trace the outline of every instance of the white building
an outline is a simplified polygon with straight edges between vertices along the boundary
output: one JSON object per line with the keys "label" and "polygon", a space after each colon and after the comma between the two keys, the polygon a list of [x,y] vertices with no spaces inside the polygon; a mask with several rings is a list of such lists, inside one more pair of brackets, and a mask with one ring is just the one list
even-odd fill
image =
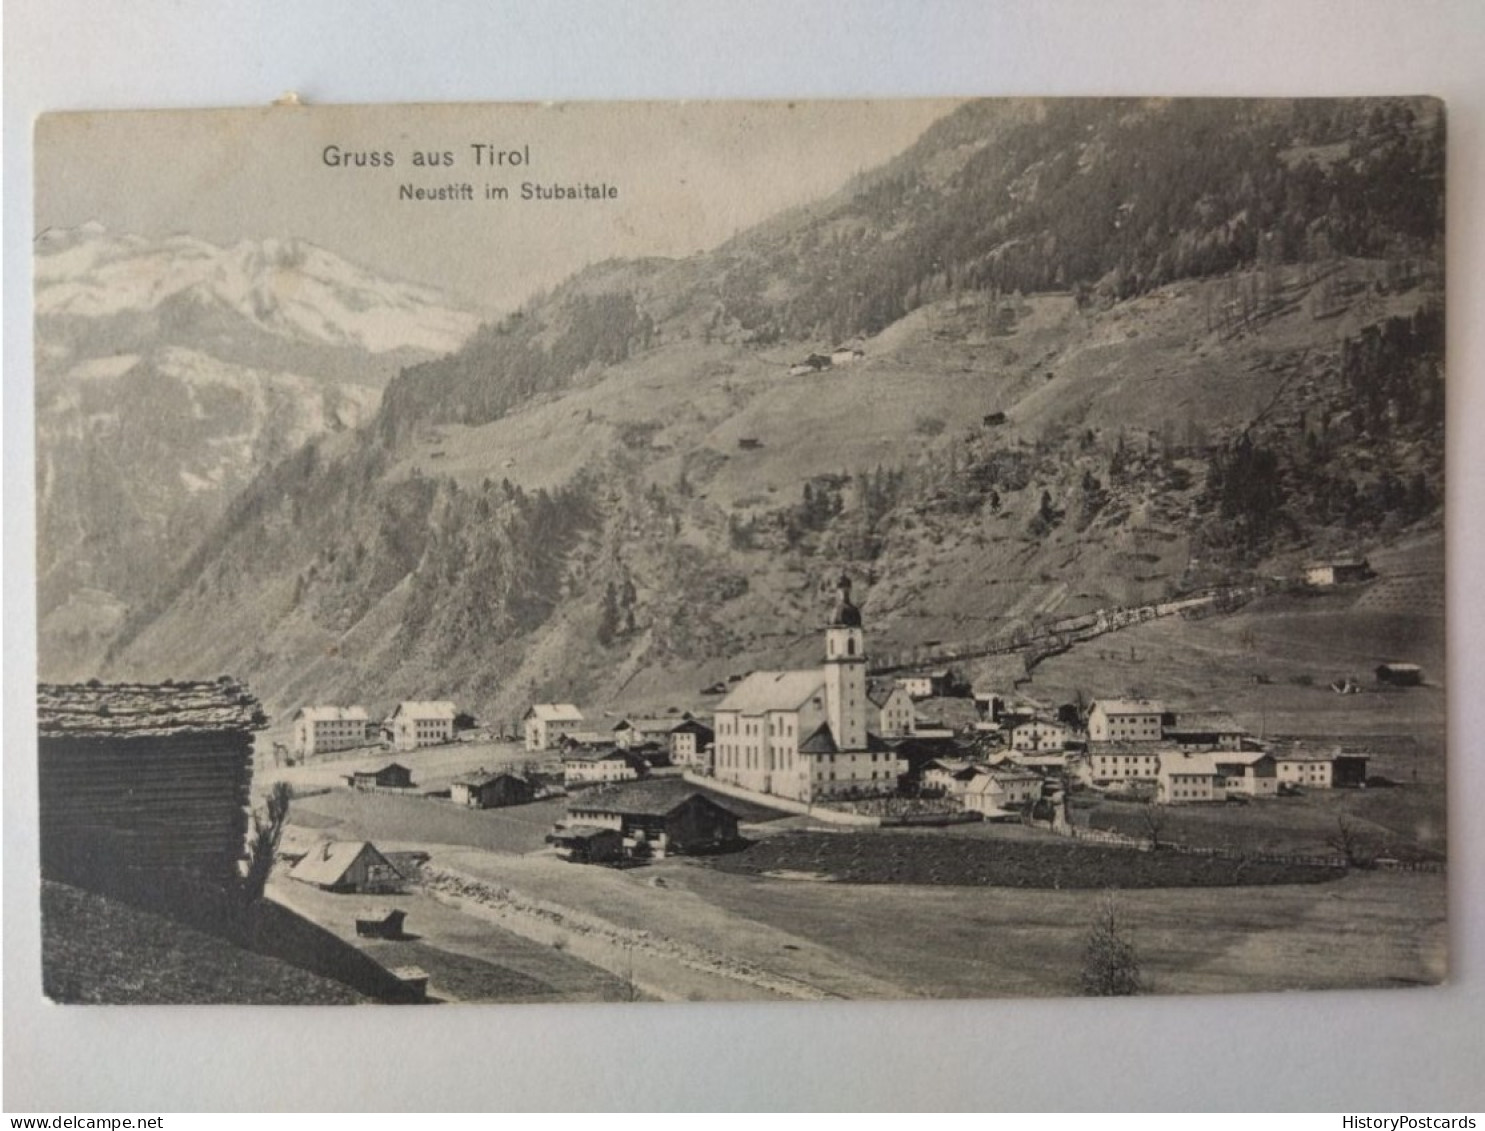
{"label": "white building", "polygon": [[877,713],[876,733],[884,737],[906,737],[915,734],[915,714],[912,696],[899,682],[870,684],[866,693]]}
{"label": "white building", "polygon": [[850,599],[850,579],[840,578],[838,607],[825,631],[826,659],[819,670],[753,673],[736,686],[715,709],[714,775],[719,779],[750,789],[807,802],[833,796],[894,792],[904,766],[867,725],[876,711],[866,692],[864,636],[860,612]]}
{"label": "white building", "polygon": [[640,776],[637,757],[620,750],[574,750],[563,756],[562,762],[564,785],[571,786],[637,780]]}
{"label": "white building", "polygon": [[525,743],[527,751],[539,751],[557,748],[563,736],[577,734],[584,721],[582,714],[577,707],[571,704],[533,704],[523,718],[525,734]]}
{"label": "white building", "polygon": [[1222,788],[1223,776],[1218,770],[1214,754],[1207,752],[1167,751],[1161,755],[1158,777],[1157,800],[1165,804],[1183,804],[1221,800],[1226,796]]}
{"label": "white building", "polygon": [[1162,756],[1180,751],[1159,743],[1090,743],[1086,760],[1086,779],[1093,784],[1145,781],[1152,782],[1158,780]]}
{"label": "white building", "polygon": [[1013,727],[1009,733],[1009,745],[1012,750],[1023,753],[1056,752],[1064,749],[1070,734],[1069,728],[1060,722],[1044,719],[1032,719]]}
{"label": "white building", "polygon": [[1162,737],[1162,719],[1165,707],[1160,701],[1145,699],[1112,699],[1095,701],[1090,708],[1088,718],[1088,737],[1091,742],[1158,742]]}
{"label": "white building", "polygon": [[1330,757],[1313,754],[1283,755],[1275,757],[1276,776],[1278,783],[1302,787],[1327,789],[1332,787],[1334,760]]}
{"label": "white building", "polygon": [[710,754],[715,737],[713,728],[695,719],[687,719],[671,729],[669,736],[669,745],[672,763],[681,766],[688,766],[710,771]]}
{"label": "white building", "polygon": [[300,758],[367,745],[367,711],[359,706],[344,707],[324,705],[300,708],[293,717],[293,750]]}
{"label": "white building", "polygon": [[945,669],[923,673],[915,673],[901,677],[898,682],[913,699],[928,699],[939,695],[948,687],[949,673]]}
{"label": "white building", "polygon": [[622,719],[613,727],[611,740],[622,749],[628,749],[648,743],[656,743],[668,746],[671,733],[679,720],[675,717],[665,718],[652,718],[632,716]]}
{"label": "white building", "polygon": [[980,770],[968,783],[962,793],[962,804],[966,810],[979,812],[988,816],[1019,808],[1028,802],[1033,802],[1040,798],[1042,791],[1042,778],[1034,773],[1004,769]]}
{"label": "white building", "polygon": [[402,701],[383,725],[391,737],[393,748],[399,750],[409,750],[452,742],[456,709],[452,701]]}

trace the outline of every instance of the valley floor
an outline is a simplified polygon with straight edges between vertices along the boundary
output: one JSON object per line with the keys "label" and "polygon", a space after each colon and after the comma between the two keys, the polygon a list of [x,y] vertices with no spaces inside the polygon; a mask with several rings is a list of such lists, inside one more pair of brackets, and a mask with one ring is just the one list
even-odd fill
{"label": "valley floor", "polygon": [[[426,882],[404,896],[334,896],[276,875],[272,895],[365,949],[387,965],[417,964],[431,974],[430,993],[441,1000],[484,1001],[700,1000],[1056,996],[1076,993],[1086,934],[1105,893],[961,886],[869,885],[731,873],[698,859],[674,858],[627,870],[571,865],[531,846],[535,827],[551,821],[550,804],[502,813],[459,813],[439,800],[356,795],[347,790],[297,802],[295,819],[311,822],[315,835],[372,838],[381,849],[427,851]],[[1436,983],[1445,976],[1446,882],[1442,875],[1354,873],[1323,884],[1119,891],[1118,905],[1155,993],[1202,993],[1397,986]],[[354,919],[370,908],[407,910],[408,941],[355,941]],[[489,827],[482,836],[434,821],[445,841],[405,837],[413,809],[441,808]]]}

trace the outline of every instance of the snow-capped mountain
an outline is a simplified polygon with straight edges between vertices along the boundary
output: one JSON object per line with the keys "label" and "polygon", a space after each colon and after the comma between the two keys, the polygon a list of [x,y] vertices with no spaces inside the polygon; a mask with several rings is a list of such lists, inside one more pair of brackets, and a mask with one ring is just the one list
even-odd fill
{"label": "snow-capped mountain", "polygon": [[376,412],[382,386],[404,366],[456,349],[478,325],[478,315],[429,287],[386,279],[301,240],[246,241],[224,248],[188,236],[148,239],[91,225],[41,233],[35,247],[40,659],[43,676],[69,679],[94,674],[96,660],[128,608],[148,595],[257,471],[289,455],[315,436],[356,429]]}

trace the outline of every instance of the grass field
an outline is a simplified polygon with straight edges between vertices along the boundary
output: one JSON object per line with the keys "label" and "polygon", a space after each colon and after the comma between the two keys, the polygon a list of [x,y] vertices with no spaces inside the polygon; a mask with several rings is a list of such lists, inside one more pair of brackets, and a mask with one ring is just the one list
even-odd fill
{"label": "grass field", "polygon": [[42,885],[42,957],[44,994],[58,1002],[108,1004],[353,1004],[368,1000],[350,986],[316,975],[279,960],[242,949],[222,939],[165,918],[95,894],[45,880]]}
{"label": "grass field", "polygon": [[505,853],[523,853],[542,849],[555,821],[566,812],[566,799],[553,799],[500,809],[476,810],[454,805],[449,800],[344,789],[294,800],[290,808],[290,824],[313,829],[320,837],[342,840],[369,840],[380,845],[390,843],[458,845]]}
{"label": "grass field", "polygon": [[1061,840],[992,840],[909,834],[795,832],[758,841],[742,852],[712,858],[709,863],[719,871],[784,876],[860,884],[907,884],[1052,889],[1163,888],[1310,883],[1335,879],[1337,869],[1258,863],[1096,846]]}

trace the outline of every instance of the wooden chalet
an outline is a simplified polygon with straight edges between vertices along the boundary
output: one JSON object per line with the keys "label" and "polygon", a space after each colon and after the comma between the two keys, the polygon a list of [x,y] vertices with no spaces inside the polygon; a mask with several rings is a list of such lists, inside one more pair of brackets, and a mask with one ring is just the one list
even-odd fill
{"label": "wooden chalet", "polygon": [[347,781],[353,788],[362,790],[385,789],[409,789],[414,787],[410,769],[394,762],[375,770],[357,771],[347,777]]}
{"label": "wooden chalet", "polygon": [[370,911],[359,917],[355,920],[356,936],[397,940],[403,938],[406,913],[398,908],[383,913]]}
{"label": "wooden chalet", "polygon": [[331,892],[372,894],[397,892],[401,889],[403,877],[385,856],[368,842],[362,841],[327,842],[308,852],[289,872],[289,877]]}
{"label": "wooden chalet", "polygon": [[451,800],[456,804],[472,808],[483,809],[525,804],[535,800],[536,786],[527,776],[507,771],[488,772],[481,770],[454,779],[451,785]]}
{"label": "wooden chalet", "polygon": [[614,828],[628,841],[645,844],[658,855],[715,850],[738,843],[738,816],[682,780],[663,779],[588,791],[568,802],[568,818],[563,827],[584,826]]}
{"label": "wooden chalet", "polygon": [[623,834],[616,828],[578,825],[561,825],[546,837],[547,842],[554,845],[559,856],[574,863],[609,863],[621,860],[624,856]]}
{"label": "wooden chalet", "polygon": [[43,876],[101,888],[126,875],[169,869],[223,883],[233,882],[245,851],[254,733],[267,724],[259,704],[240,682],[225,677],[209,682],[39,685],[38,693],[40,840]]}

